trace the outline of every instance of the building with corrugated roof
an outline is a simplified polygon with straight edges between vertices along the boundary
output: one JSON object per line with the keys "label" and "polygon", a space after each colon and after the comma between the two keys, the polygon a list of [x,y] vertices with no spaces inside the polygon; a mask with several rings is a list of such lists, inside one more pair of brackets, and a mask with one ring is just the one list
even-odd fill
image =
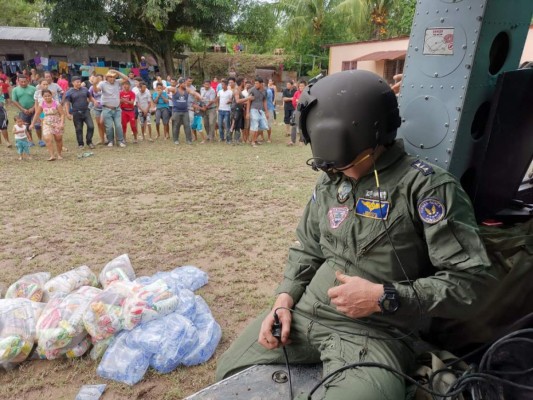
{"label": "building with corrugated roof", "polygon": [[85,60],[88,62],[105,61],[113,61],[125,63],[131,61],[131,56],[129,52],[110,47],[107,37],[100,37],[95,43],[85,47],[78,48],[60,44],[52,43],[50,31],[48,28],[16,27],[4,26],[0,26],[0,61],[26,61],[38,58],[50,58],[60,61],[65,61],[71,63],[80,63]]}

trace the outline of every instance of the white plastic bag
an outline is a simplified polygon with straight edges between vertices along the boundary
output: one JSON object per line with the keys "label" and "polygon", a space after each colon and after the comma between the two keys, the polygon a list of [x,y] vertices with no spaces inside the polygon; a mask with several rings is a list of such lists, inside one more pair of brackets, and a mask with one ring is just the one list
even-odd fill
{"label": "white plastic bag", "polygon": [[127,254],[123,254],[106,264],[102,270],[99,275],[99,279],[100,283],[104,289],[108,287],[112,282],[121,281],[125,281],[129,282],[135,280],[135,273],[132,266],[129,258]]}
{"label": "white plastic bag", "polygon": [[39,302],[43,299],[44,287],[45,283],[50,279],[51,275],[47,272],[37,272],[39,273],[29,274],[24,276],[11,285],[8,289],[5,295],[5,298],[25,298],[35,302]]}
{"label": "white plastic bag", "polygon": [[83,286],[89,286],[98,287],[98,281],[95,275],[88,266],[84,265],[59,275],[53,278],[46,283],[44,287],[46,291],[51,297],[59,293],[66,295]]}

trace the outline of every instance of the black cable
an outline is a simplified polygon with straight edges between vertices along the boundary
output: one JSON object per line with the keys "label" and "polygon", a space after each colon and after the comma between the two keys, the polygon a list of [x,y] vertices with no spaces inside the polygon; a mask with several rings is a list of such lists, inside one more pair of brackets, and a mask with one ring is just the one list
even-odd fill
{"label": "black cable", "polygon": [[[490,368],[491,359],[493,354],[498,347],[504,342],[508,342],[510,339],[522,334],[533,333],[533,328],[527,328],[513,332],[501,338],[492,344],[483,356],[480,362],[480,369],[482,370]],[[485,364],[487,365],[485,369]]]}
{"label": "black cable", "polygon": [[293,393],[292,380],[290,366],[287,352],[285,346],[282,346],[283,351],[285,358],[286,363],[286,367],[288,372],[289,388],[290,392],[290,400],[293,400]]}

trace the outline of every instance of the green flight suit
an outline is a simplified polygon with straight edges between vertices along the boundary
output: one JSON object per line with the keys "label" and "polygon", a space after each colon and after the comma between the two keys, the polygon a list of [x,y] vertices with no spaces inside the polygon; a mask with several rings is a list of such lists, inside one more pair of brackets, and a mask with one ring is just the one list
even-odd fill
{"label": "green flight suit", "polygon": [[[381,340],[374,337],[398,337],[415,329],[414,337],[428,317],[464,319],[475,313],[481,294],[496,282],[489,272],[490,263],[480,237],[470,201],[453,176],[440,168],[427,164],[405,154],[402,141],[398,140],[376,160],[380,189],[379,193],[373,171],[357,181],[341,175],[330,176],[322,173],[297,229],[298,245],[290,249],[284,278],[276,293],[289,293],[295,301],[295,309],[325,324],[346,332],[332,331],[294,312],[290,336],[292,343],[287,347],[290,363],[310,363],[323,362],[325,375],[348,363],[366,361],[383,362],[407,373],[415,360],[410,340]],[[338,284],[334,275],[337,270],[349,276],[358,276],[376,283],[392,283],[399,294],[401,306],[394,315],[374,314],[368,317],[355,320],[339,312],[331,305],[327,290]],[[396,400],[405,398],[404,382],[394,374],[377,368],[358,368],[341,372],[326,384],[326,399]],[[257,343],[259,328],[266,313],[252,323],[219,360],[217,378],[221,379],[250,365],[285,362],[281,350],[266,350]],[[416,294],[407,281],[412,280]],[[388,237],[394,243],[394,252]]]}

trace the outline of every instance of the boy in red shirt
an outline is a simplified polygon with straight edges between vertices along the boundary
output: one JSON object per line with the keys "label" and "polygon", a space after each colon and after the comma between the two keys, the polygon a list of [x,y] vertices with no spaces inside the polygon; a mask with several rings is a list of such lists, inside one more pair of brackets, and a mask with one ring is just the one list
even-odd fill
{"label": "boy in red shirt", "polygon": [[9,105],[10,99],[9,101],[10,97],[9,95],[10,85],[9,80],[7,76],[0,72],[0,97],[1,95],[5,99],[6,105]]}
{"label": "boy in red shirt", "polygon": [[134,139],[133,143],[137,143],[137,128],[135,118],[134,106],[136,95],[131,89],[130,83],[127,79],[122,82],[123,89],[120,93],[120,100],[121,116],[122,126],[124,137],[124,141],[126,141],[126,136],[128,121],[130,124]]}
{"label": "boy in red shirt", "polygon": [[66,74],[61,74],[59,80],[58,78],[57,83],[61,88],[63,92],[65,95],[69,88],[69,84],[67,79]]}

